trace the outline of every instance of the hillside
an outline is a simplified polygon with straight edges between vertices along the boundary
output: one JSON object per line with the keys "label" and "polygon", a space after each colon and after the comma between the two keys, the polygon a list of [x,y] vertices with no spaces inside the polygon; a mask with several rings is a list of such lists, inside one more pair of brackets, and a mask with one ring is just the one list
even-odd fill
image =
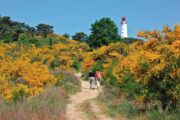
{"label": "hillside", "polygon": [[[180,44],[180,25],[175,25],[173,29],[164,26],[162,31],[152,30],[154,31],[142,31],[136,34],[144,40],[132,39],[123,39],[110,40],[106,38],[107,42],[103,43],[103,38],[100,42],[71,40],[68,36],[64,36],[53,33],[52,26],[43,24],[36,28],[30,27],[25,24],[13,21],[6,17],[1,17],[0,20],[0,91],[0,118],[3,120],[8,120],[12,118],[19,120],[24,120],[28,119],[37,120],[54,120],[59,119],[66,120],[71,114],[69,110],[68,102],[78,99],[79,95],[81,102],[84,106],[88,104],[86,100],[90,100],[91,105],[89,109],[96,107],[100,111],[99,113],[111,119],[144,119],[154,120],[158,119],[173,120],[180,119]],[[95,71],[99,70],[103,72],[103,78],[101,92],[88,90],[84,90],[83,85],[88,83],[80,80],[81,79],[88,80],[88,74],[90,70]],[[82,72],[82,78],[77,77],[75,73]],[[98,116],[97,113],[92,110],[92,115]],[[43,25],[44,32],[40,29]],[[91,94],[95,95],[94,98]],[[84,95],[84,100],[82,100]]]}

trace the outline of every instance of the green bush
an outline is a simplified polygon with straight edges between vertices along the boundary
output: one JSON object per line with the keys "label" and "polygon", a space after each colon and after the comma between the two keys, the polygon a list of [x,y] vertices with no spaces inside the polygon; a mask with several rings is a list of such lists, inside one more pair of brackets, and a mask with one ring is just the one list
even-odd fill
{"label": "green bush", "polygon": [[73,68],[79,72],[81,69],[81,65],[79,61],[78,60],[74,60],[72,67]]}
{"label": "green bush", "polygon": [[96,72],[95,71],[99,70],[103,70],[103,62],[101,61],[97,61],[95,65],[93,65],[92,69],[91,67],[92,71]]}
{"label": "green bush", "polygon": [[104,74],[104,78],[103,83],[106,87],[110,86],[119,87],[117,80],[113,74],[113,69],[115,66],[117,62],[116,60],[113,60],[110,66],[105,70],[103,71],[105,71]]}
{"label": "green bush", "polygon": [[51,62],[49,67],[51,68],[49,69],[54,69],[54,68],[59,66],[60,64],[59,59],[58,61],[58,57],[56,58]]}
{"label": "green bush", "polygon": [[22,90],[18,91],[14,91],[13,94],[13,101],[16,103],[20,101],[22,101],[29,96],[28,95],[27,93],[26,93]]}

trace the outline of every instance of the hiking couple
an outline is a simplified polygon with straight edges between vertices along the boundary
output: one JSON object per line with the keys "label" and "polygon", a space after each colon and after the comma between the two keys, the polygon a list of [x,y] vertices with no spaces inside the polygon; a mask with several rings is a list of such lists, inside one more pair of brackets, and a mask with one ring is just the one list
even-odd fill
{"label": "hiking couple", "polygon": [[90,89],[93,89],[94,91],[95,87],[99,89],[100,87],[100,80],[101,82],[103,78],[103,74],[98,70],[95,72],[94,72],[91,70],[90,69],[89,75]]}

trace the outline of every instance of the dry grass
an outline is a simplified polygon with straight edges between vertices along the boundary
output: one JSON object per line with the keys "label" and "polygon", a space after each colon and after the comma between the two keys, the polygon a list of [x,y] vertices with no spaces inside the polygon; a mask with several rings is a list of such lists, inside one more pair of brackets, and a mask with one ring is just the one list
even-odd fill
{"label": "dry grass", "polygon": [[61,89],[53,87],[54,88],[49,88],[45,90],[47,91],[38,96],[26,101],[17,103],[11,103],[1,102],[0,104],[1,108],[0,113],[0,120],[66,120],[65,111],[66,106],[65,106],[67,98],[65,91]]}
{"label": "dry grass", "polygon": [[67,90],[68,94],[72,94],[71,95],[76,93],[80,91],[81,90],[81,86],[80,88],[81,84],[80,81],[78,77],[74,75],[74,73],[70,71],[62,71],[58,74],[60,75],[60,79],[57,83],[56,86],[59,86],[65,89],[66,92]]}
{"label": "dry grass", "polygon": [[79,78],[77,78],[74,74],[74,73],[67,71],[59,72],[58,70],[51,74],[57,75],[61,75],[60,78],[61,78],[59,82],[56,86],[47,87],[43,93],[38,96],[25,100],[17,102],[18,103],[3,101],[4,100],[0,99],[0,120],[66,120],[66,112],[65,114],[66,109],[66,105],[68,101],[68,95],[73,94],[79,91],[80,91],[80,83]]}
{"label": "dry grass", "polygon": [[80,110],[83,111],[83,112],[87,117],[89,120],[98,120],[98,118],[95,114],[92,109],[91,104],[89,101],[86,101],[80,105]]}
{"label": "dry grass", "polygon": [[1,119],[2,120],[66,120],[65,113],[63,112],[58,111],[60,112],[58,113],[53,113],[47,108],[43,108],[38,110],[34,112],[30,112],[26,110],[23,109],[25,108],[18,108],[10,110],[9,110],[2,112]]}

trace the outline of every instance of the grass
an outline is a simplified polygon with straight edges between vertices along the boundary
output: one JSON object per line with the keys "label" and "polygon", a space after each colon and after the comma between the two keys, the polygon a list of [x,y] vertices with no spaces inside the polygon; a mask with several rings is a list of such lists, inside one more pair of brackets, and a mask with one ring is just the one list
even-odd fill
{"label": "grass", "polygon": [[49,87],[43,93],[38,96],[34,97],[30,99],[19,102],[16,103],[12,102],[1,101],[0,104],[1,109],[0,112],[0,116],[1,120],[66,120],[65,113],[66,106],[67,96],[64,90],[54,87]]}
{"label": "grass", "polygon": [[125,97],[121,91],[117,88],[106,88],[102,91],[104,92],[100,94],[96,100],[98,104],[101,108],[102,109],[104,109],[105,114],[106,114],[112,118],[112,119],[117,120],[121,119],[136,120],[180,120],[180,111],[179,109],[175,111],[167,112],[161,112],[163,113],[158,112],[158,110],[153,109],[143,113],[140,111],[138,109],[134,103],[135,102],[131,99]]}
{"label": "grass", "polygon": [[180,120],[180,111],[178,112],[179,111],[173,112],[166,112],[160,113],[154,110],[153,111],[149,111],[145,114],[145,118],[149,120]]}
{"label": "grass", "polygon": [[88,120],[98,120],[98,118],[95,114],[92,109],[91,104],[89,101],[87,101],[83,102],[80,106],[80,111],[84,111],[82,112],[87,116]]}
{"label": "grass", "polygon": [[76,93],[80,91],[81,90],[81,86],[80,88],[81,84],[80,81],[78,77],[74,75],[75,74],[69,71],[64,71],[60,73],[60,79],[58,83],[55,85],[61,87],[65,89],[66,92],[67,90],[67,93],[71,95]]}
{"label": "grass", "polygon": [[61,75],[60,78],[59,83],[55,86],[50,86],[45,88],[44,92],[37,96],[32,97],[28,99],[26,99],[22,101],[10,102],[0,99],[0,120],[67,120],[66,115],[65,117],[66,111],[66,105],[68,102],[68,96],[77,92],[80,91],[80,82],[78,78],[71,72],[63,71],[65,72],[61,72],[61,74],[59,72],[53,73],[58,75],[59,74]]}
{"label": "grass", "polygon": [[118,116],[119,114],[120,112],[121,114],[122,115],[120,116],[125,117],[129,119],[136,117],[138,113],[137,114],[137,110],[135,106],[131,103],[122,103],[122,104],[111,106],[109,107],[108,111],[111,117],[112,116]]}

